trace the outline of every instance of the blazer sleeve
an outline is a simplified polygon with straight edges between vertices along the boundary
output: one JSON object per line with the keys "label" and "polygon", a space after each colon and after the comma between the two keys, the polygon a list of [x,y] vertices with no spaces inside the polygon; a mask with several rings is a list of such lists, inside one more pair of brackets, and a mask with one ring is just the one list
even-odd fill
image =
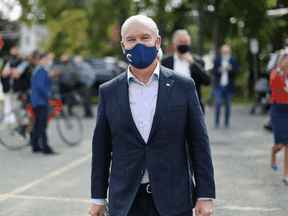
{"label": "blazer sleeve", "polygon": [[220,73],[219,68],[221,63],[221,59],[217,57],[216,58],[214,61],[213,74],[219,76],[220,76],[221,72]]}
{"label": "blazer sleeve", "polygon": [[[197,65],[193,64],[194,65],[190,66],[191,75],[193,75],[193,77],[197,76],[197,80],[200,80],[201,84],[206,85],[210,85],[211,81],[211,79],[208,73],[204,70],[202,71]],[[204,68],[205,66],[205,62],[203,60],[197,59],[199,60],[194,60],[196,61]]]}
{"label": "blazer sleeve", "polygon": [[102,199],[107,198],[107,194],[109,173],[110,163],[112,150],[111,143],[111,133],[108,121],[106,116],[105,109],[105,105],[104,92],[102,86],[100,86],[99,91],[99,100],[97,113],[96,124],[92,141],[92,159],[91,182],[91,199]]}
{"label": "blazer sleeve", "polygon": [[202,198],[200,197],[211,198],[216,198],[215,191],[214,172],[212,162],[211,152],[210,147],[208,135],[205,124],[203,115],[197,95],[194,81],[191,79],[188,93],[189,95],[188,104],[189,102],[188,113],[188,123],[186,126],[186,137],[189,148],[189,152],[192,162],[192,163],[196,185],[196,198]]}
{"label": "blazer sleeve", "polygon": [[233,57],[232,56],[231,62],[232,68],[229,72],[228,70],[229,74],[230,75],[234,75],[238,73],[239,69],[238,61],[237,58]]}

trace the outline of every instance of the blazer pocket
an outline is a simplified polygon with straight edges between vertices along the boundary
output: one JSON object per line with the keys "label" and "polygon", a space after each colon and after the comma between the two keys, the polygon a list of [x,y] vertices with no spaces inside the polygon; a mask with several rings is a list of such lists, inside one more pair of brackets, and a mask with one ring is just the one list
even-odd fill
{"label": "blazer pocket", "polygon": [[126,197],[126,171],[123,169],[119,170],[115,170],[114,168],[114,172],[111,172],[111,175],[109,189],[110,199],[114,205],[119,205],[123,203]]}
{"label": "blazer pocket", "polygon": [[186,170],[186,166],[177,166],[177,168],[172,165],[173,169],[172,174],[172,182],[171,180],[172,186],[172,191],[174,199],[176,202],[181,203],[188,201],[186,200],[190,201],[190,193],[191,189],[190,187],[188,174],[188,170]]}

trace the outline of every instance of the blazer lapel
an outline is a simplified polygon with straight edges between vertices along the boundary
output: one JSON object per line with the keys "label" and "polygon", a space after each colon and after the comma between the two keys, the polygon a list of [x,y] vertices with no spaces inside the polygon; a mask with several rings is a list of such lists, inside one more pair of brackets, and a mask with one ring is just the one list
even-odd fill
{"label": "blazer lapel", "polygon": [[123,76],[121,76],[118,78],[118,82],[115,87],[116,88],[117,88],[118,101],[120,106],[122,110],[122,112],[126,119],[131,129],[137,138],[144,144],[145,144],[145,142],[142,137],[135,124],[132,114],[129,101],[129,97],[127,75],[127,71],[123,73]]}
{"label": "blazer lapel", "polygon": [[173,87],[174,80],[171,79],[172,75],[172,73],[168,71],[162,66],[160,66],[160,73],[159,84],[157,100],[156,108],[154,116],[151,130],[149,136],[148,143],[149,141],[156,129],[161,117],[161,112],[162,114],[169,100],[169,98],[171,91]]}

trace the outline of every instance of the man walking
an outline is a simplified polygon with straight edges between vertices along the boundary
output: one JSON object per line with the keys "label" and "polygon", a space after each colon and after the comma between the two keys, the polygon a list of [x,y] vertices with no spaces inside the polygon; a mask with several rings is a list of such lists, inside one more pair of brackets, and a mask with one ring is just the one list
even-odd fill
{"label": "man walking", "polygon": [[225,127],[228,128],[229,126],[230,110],[230,106],[233,94],[235,88],[234,77],[238,72],[238,60],[234,57],[231,56],[231,48],[227,45],[223,45],[221,48],[221,56],[216,57],[213,70],[215,86],[216,95],[215,118],[215,128],[219,128],[220,109],[222,104],[222,100],[225,99]]}
{"label": "man walking", "polygon": [[[96,124],[92,144],[92,160],[91,191],[92,203],[89,213],[93,216],[102,216],[105,208],[105,200],[107,196],[110,162],[111,168],[109,190],[109,208],[111,216],[161,216],[192,216],[192,209],[196,204],[195,211],[197,216],[210,216],[214,211],[213,199],[215,198],[215,187],[209,140],[203,116],[193,80],[164,67],[156,60],[157,52],[161,44],[161,38],[156,24],[152,19],[142,15],[129,17],[124,23],[121,30],[122,40],[121,44],[123,52],[130,64],[127,71],[110,81],[100,86],[99,93],[99,100]],[[188,163],[186,149],[190,149],[188,153],[191,158],[196,184],[189,184],[190,180]],[[190,190],[193,196],[191,204]]]}
{"label": "man walking", "polygon": [[199,98],[199,100],[203,113],[205,112],[204,103],[202,97],[201,89],[201,85],[209,85],[211,81],[210,77],[205,70],[205,63],[200,56],[193,54],[189,53],[189,47],[191,44],[191,39],[188,31],[184,29],[180,29],[175,32],[173,36],[173,45],[174,53],[171,55],[164,56],[161,63],[164,66],[170,69],[187,76],[188,77],[192,77],[195,83],[196,87],[197,94]]}

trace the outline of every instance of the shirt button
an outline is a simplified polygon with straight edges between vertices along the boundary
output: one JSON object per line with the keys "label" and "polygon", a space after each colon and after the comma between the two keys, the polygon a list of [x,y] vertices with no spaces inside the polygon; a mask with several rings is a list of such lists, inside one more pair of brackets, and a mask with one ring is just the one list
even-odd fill
{"label": "shirt button", "polygon": [[149,124],[147,123],[149,122],[145,122],[145,125]]}
{"label": "shirt button", "polygon": [[147,103],[144,103],[145,106],[147,106]]}
{"label": "shirt button", "polygon": [[146,151],[148,152],[150,149],[149,147],[146,147],[145,150]]}

